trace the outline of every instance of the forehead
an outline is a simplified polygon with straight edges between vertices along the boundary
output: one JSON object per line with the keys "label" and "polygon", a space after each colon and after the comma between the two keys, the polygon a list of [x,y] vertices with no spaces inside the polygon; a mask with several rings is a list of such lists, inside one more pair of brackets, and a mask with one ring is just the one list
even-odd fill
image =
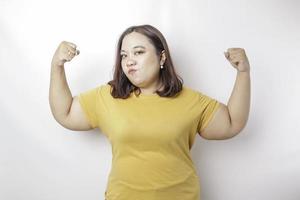
{"label": "forehead", "polygon": [[121,51],[124,50],[126,51],[132,49],[136,47],[144,47],[148,49],[152,48],[153,49],[154,47],[146,36],[142,34],[136,32],[132,32],[124,37],[122,43]]}

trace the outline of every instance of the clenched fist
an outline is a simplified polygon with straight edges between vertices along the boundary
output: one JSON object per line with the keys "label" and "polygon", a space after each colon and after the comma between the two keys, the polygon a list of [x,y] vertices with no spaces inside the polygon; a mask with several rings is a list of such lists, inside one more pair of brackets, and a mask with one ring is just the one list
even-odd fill
{"label": "clenched fist", "polygon": [[76,50],[77,46],[70,42],[64,41],[62,42],[61,42],[56,50],[54,55],[52,59],[52,64],[56,65],[63,66],[65,62],[69,62],[70,61],[77,55],[79,55],[79,50]]}
{"label": "clenched fist", "polygon": [[242,72],[246,72],[250,70],[250,65],[244,49],[242,48],[229,48],[226,53],[225,51],[224,54],[226,58],[231,64],[231,65],[239,71]]}

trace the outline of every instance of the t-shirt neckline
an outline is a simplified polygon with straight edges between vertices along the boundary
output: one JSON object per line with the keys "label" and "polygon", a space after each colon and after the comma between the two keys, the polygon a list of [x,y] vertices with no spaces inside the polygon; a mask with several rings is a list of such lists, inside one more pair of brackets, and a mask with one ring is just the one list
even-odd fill
{"label": "t-shirt neckline", "polygon": [[150,94],[146,94],[140,93],[139,96],[134,94],[132,94],[136,97],[134,98],[147,98],[145,99],[154,98],[159,98],[160,96],[156,93]]}

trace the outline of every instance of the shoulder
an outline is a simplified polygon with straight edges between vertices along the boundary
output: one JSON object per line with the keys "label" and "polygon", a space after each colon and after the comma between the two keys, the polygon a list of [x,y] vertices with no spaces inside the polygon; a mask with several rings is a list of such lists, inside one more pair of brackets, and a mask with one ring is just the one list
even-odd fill
{"label": "shoulder", "polygon": [[182,99],[184,99],[189,102],[194,103],[201,106],[201,107],[205,106],[209,104],[217,103],[218,101],[217,99],[204,93],[201,91],[199,91],[188,86],[184,86],[182,92]]}
{"label": "shoulder", "polygon": [[186,86],[184,85],[182,90],[182,94],[186,96],[195,97],[193,98],[205,97],[206,95],[200,91],[199,91],[188,86]]}
{"label": "shoulder", "polygon": [[111,86],[104,84],[100,84],[98,85],[97,85],[92,88],[85,91],[81,93],[80,92],[80,96],[95,96],[104,95],[108,92],[107,91],[109,92],[109,87]]}
{"label": "shoulder", "polygon": [[114,99],[111,94],[112,88],[112,86],[107,83],[105,83],[100,85],[99,86],[99,94],[100,94],[102,98],[109,99]]}
{"label": "shoulder", "polygon": [[110,92],[111,89],[111,85],[107,84],[103,84],[99,86],[102,91],[106,92]]}

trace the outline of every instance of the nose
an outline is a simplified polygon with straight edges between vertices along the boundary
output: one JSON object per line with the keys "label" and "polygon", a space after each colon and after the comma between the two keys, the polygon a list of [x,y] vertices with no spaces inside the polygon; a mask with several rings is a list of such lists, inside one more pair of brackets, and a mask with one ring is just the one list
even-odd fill
{"label": "nose", "polygon": [[126,63],[127,68],[128,67],[136,64],[136,62],[132,59],[128,59]]}

